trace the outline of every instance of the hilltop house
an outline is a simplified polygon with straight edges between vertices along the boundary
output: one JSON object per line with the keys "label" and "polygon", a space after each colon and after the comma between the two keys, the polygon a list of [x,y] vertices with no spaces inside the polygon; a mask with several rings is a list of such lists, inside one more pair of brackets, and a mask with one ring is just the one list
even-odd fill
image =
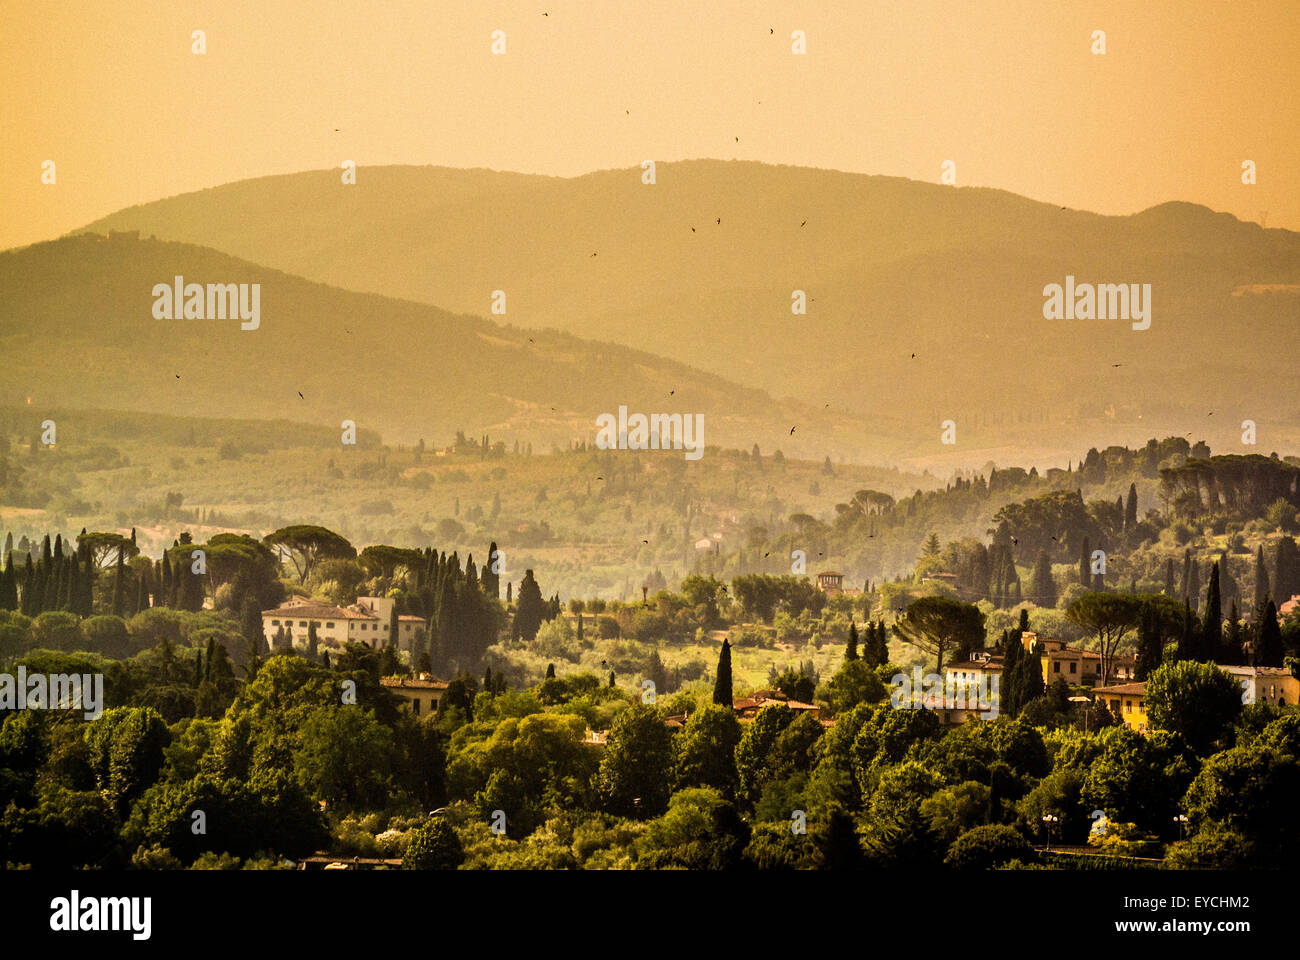
{"label": "hilltop house", "polygon": [[[1300,682],[1285,668],[1242,665],[1222,665],[1218,667],[1242,685],[1244,703],[1264,702],[1279,706],[1300,704]],[[1106,703],[1111,713],[1137,732],[1146,733],[1148,724],[1144,701],[1146,682],[1131,682],[1094,688],[1094,697]]]}
{"label": "hilltop house", "polygon": [[[1033,652],[1036,644],[1042,658],[1044,684],[1049,685],[1059,678],[1064,678],[1067,683],[1094,686],[1102,681],[1102,658],[1100,653],[1069,646],[1062,640],[1054,638],[1040,638],[1036,632],[1027,631],[1022,634],[1022,643],[1027,651]],[[1112,661],[1108,681],[1131,680],[1136,669],[1136,657],[1131,654],[1117,654]]]}
{"label": "hilltop house", "polygon": [[[343,608],[300,597],[293,597],[278,607],[262,611],[263,630],[269,644],[274,645],[281,628],[295,640],[305,641],[311,625],[315,624],[318,641],[323,644],[341,647],[350,642],[363,642],[374,649],[382,649],[390,642],[390,619],[395,601],[391,598],[359,597],[356,603]],[[427,623],[422,617],[400,616],[398,620],[398,642],[402,649],[411,650],[414,640],[423,633]]]}
{"label": "hilltop house", "polygon": [[449,682],[433,680],[428,674],[422,674],[417,677],[382,677],[380,683],[386,691],[395,695],[403,701],[403,705],[419,718],[437,712],[440,701],[449,686]]}

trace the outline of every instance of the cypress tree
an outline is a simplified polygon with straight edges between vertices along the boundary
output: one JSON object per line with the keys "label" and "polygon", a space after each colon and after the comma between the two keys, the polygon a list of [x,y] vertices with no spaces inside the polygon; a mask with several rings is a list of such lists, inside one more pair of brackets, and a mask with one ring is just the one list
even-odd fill
{"label": "cypress tree", "polygon": [[1138,638],[1135,671],[1135,681],[1142,682],[1146,681],[1153,670],[1160,665],[1162,657],[1162,645],[1154,608],[1148,603],[1144,603],[1142,607]]}
{"label": "cypress tree", "polygon": [[1193,612],[1199,613],[1200,603],[1200,584],[1199,565],[1193,557],[1190,567],[1190,585],[1189,596]]}
{"label": "cypress tree", "polygon": [[492,541],[489,548],[488,562],[484,564],[482,576],[484,591],[487,596],[497,600],[500,596],[499,583],[499,574],[492,570],[498,559],[499,555],[497,543]]}
{"label": "cypress tree", "polygon": [[858,641],[859,639],[855,623],[851,621],[845,655],[845,661],[852,661],[858,659]]}
{"label": "cypress tree", "polygon": [[554,663],[548,663],[545,676],[546,679],[556,679],[556,673]]}
{"label": "cypress tree", "polygon": [[246,594],[240,603],[240,631],[245,640],[260,651],[265,639],[262,617],[255,598],[250,594]]}
{"label": "cypress tree", "polygon": [[114,616],[123,617],[125,609],[125,567],[123,550],[119,547],[117,558],[112,606],[112,612]]}
{"label": "cypress tree", "polygon": [[1234,598],[1231,604],[1227,630],[1223,638],[1222,648],[1219,655],[1216,659],[1219,663],[1231,665],[1238,665],[1244,662],[1242,627],[1237,603]]}
{"label": "cypress tree", "polygon": [[1042,674],[1042,661],[1037,647],[1032,651],[1027,651],[1017,664],[1017,676],[1014,683],[1017,701],[1015,706],[1017,713],[1029,703],[1043,695],[1046,689]]}
{"label": "cypress tree", "polygon": [[1016,683],[1019,678],[1018,668],[1024,654],[1023,645],[1018,631],[1010,630],[1004,635],[1003,650],[1003,666],[1000,683],[999,696],[1001,709],[1006,711],[1008,715],[1014,717],[1018,711],[1018,696]]}
{"label": "cypress tree", "polygon": [[1177,648],[1177,660],[1195,660],[1196,648],[1195,638],[1198,632],[1198,626],[1197,619],[1191,607],[1190,600],[1185,598],[1185,606],[1181,633]]}
{"label": "cypress tree", "polygon": [[876,663],[872,666],[882,666],[889,663],[888,635],[886,626],[883,619],[876,624]]}
{"label": "cypress tree", "polygon": [[31,554],[27,553],[26,558],[23,586],[21,597],[20,610],[25,616],[34,616],[32,611],[35,598],[35,574]]}
{"label": "cypress tree", "polygon": [[170,605],[171,589],[171,579],[170,564],[165,550],[158,564],[160,571],[159,589],[154,599],[154,606],[164,607]]}
{"label": "cypress tree", "polygon": [[1175,587],[1174,583],[1175,569],[1173,558],[1167,558],[1165,573],[1165,584],[1163,590],[1164,595],[1171,597],[1175,596]]}
{"label": "cypress tree", "polygon": [[19,609],[17,582],[17,573],[14,567],[12,551],[7,551],[5,559],[5,576],[3,594],[0,594],[0,608],[11,611]]}
{"label": "cypress tree", "polygon": [[1137,495],[1135,483],[1130,484],[1124,518],[1124,528],[1125,532],[1131,532],[1136,527],[1137,521]]}
{"label": "cypress tree", "polygon": [[313,620],[309,621],[308,634],[308,658],[314,662],[318,659],[318,638],[316,622]]}
{"label": "cypress tree", "polygon": [[615,677],[615,673],[611,670],[609,674],[608,683],[608,687],[612,688],[616,686]]}
{"label": "cypress tree", "polygon": [[1262,619],[1258,626],[1257,636],[1254,645],[1254,654],[1253,658],[1255,665],[1267,667],[1283,667],[1285,652],[1279,624],[1277,610],[1273,600],[1270,596],[1265,603]]}
{"label": "cypress tree", "polygon": [[1293,596],[1300,594],[1300,552],[1294,539],[1284,536],[1279,540],[1276,551],[1271,593],[1276,602],[1285,603]]}
{"label": "cypress tree", "polygon": [[512,627],[512,639],[517,640],[521,639],[528,643],[532,642],[547,612],[547,602],[543,600],[532,570],[525,571],[525,576],[521,584],[519,599]]}
{"label": "cypress tree", "polygon": [[[728,639],[724,639],[721,648],[718,661],[713,696],[713,703],[722,706],[731,707],[733,703],[733,686],[732,677],[731,646]],[[611,672],[611,685],[614,676]]]}
{"label": "cypress tree", "polygon": [[1211,565],[1210,579],[1206,594],[1206,609],[1203,625],[1203,632],[1199,659],[1207,661],[1214,659],[1218,656],[1222,646],[1222,619],[1219,574],[1219,566],[1217,562]]}
{"label": "cypress tree", "polygon": [[1050,559],[1046,550],[1040,550],[1036,559],[1031,578],[1031,601],[1040,606],[1047,607],[1054,607],[1057,602],[1055,582],[1052,576]]}
{"label": "cypress tree", "polygon": [[1267,569],[1265,563],[1262,543],[1258,549],[1256,558],[1255,575],[1254,600],[1256,608],[1262,606],[1270,595],[1271,591]]}

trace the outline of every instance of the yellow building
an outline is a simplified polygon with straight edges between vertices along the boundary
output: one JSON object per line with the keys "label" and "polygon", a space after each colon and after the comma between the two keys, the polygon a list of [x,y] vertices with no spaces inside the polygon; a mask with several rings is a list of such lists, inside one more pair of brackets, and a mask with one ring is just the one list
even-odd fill
{"label": "yellow building", "polygon": [[1145,682],[1134,682],[1094,688],[1094,698],[1105,703],[1112,715],[1120,719],[1126,725],[1140,733],[1147,732],[1147,717],[1144,705]]}
{"label": "yellow building", "polygon": [[[1267,703],[1278,706],[1300,704],[1300,682],[1286,668],[1224,665],[1218,668],[1241,683],[1244,703]],[[1147,717],[1144,705],[1145,682],[1134,682],[1094,688],[1095,699],[1104,701],[1112,713],[1133,729],[1145,733],[1147,729]]]}
{"label": "yellow building", "polygon": [[[1042,658],[1044,684],[1050,686],[1057,678],[1063,678],[1067,683],[1094,686],[1102,681],[1102,659],[1100,653],[1069,646],[1062,640],[1054,638],[1042,638],[1032,631],[1022,633],[1022,642],[1026,650],[1032,652],[1036,646]],[[1111,665],[1109,681],[1128,681],[1133,677],[1136,665],[1135,657],[1131,654],[1115,655]]]}
{"label": "yellow building", "polygon": [[1278,706],[1295,705],[1300,701],[1300,681],[1295,678],[1288,669],[1276,667],[1232,666],[1222,666],[1221,669],[1238,680],[1243,690],[1243,702],[1248,703],[1265,703]]}
{"label": "yellow building", "polygon": [[386,691],[399,697],[405,706],[418,718],[437,712],[440,700],[449,686],[447,682],[434,680],[426,674],[416,678],[398,677],[382,677],[380,683]]}

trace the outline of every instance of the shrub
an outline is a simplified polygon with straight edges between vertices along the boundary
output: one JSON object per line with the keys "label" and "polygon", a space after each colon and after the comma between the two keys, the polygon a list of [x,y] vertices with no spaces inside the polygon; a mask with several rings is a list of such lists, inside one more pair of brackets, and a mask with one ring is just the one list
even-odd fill
{"label": "shrub", "polygon": [[945,864],[958,870],[988,870],[1011,861],[1032,862],[1034,858],[1033,850],[1020,833],[1012,827],[1000,823],[976,827],[962,834],[948,848]]}

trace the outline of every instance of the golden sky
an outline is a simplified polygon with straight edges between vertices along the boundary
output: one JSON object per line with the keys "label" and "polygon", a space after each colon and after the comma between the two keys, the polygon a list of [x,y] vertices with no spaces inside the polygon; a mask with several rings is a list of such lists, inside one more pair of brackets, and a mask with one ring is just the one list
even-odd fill
{"label": "golden sky", "polygon": [[[958,185],[995,187],[1070,207],[1123,215],[1169,200],[1188,200],[1274,226],[1300,229],[1300,41],[1300,2],[1006,0],[815,3],[684,0],[539,0],[535,2],[366,0],[211,0],[207,2],[3,0],[0,20],[0,249],[50,238],[128,205],[252,177],[328,167],[405,163],[494,168],[567,176],[654,159],[734,158],[939,180],[943,161],[954,161]],[[1258,184],[1241,184],[1242,160],[1256,161]],[[807,55],[791,54],[791,31],[807,34]],[[206,31],[207,54],[191,53],[191,31]],[[491,54],[492,30],[506,32],[506,55]],[[1090,53],[1094,29],[1106,31],[1105,56]],[[56,162],[57,184],[41,184],[41,164]]]}

